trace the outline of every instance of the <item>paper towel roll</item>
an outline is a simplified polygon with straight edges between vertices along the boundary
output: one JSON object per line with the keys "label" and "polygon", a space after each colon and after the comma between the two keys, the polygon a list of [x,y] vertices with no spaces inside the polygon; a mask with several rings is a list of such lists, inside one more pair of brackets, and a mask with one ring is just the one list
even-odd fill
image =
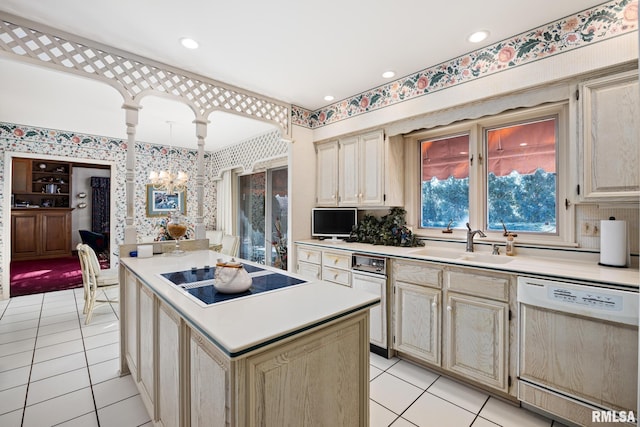
{"label": "paper towel roll", "polygon": [[611,218],[608,220],[602,220],[600,224],[600,264],[607,266],[626,267],[629,256],[629,252],[627,240],[627,226],[626,221],[618,220]]}

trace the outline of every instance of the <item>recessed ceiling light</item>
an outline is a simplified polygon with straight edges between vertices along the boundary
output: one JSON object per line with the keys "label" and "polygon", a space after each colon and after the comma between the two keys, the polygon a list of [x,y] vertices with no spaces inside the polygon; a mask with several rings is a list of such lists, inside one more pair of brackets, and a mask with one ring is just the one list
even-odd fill
{"label": "recessed ceiling light", "polygon": [[395,76],[395,72],[393,71],[386,71],[382,73],[382,77],[386,79],[393,78]]}
{"label": "recessed ceiling light", "polygon": [[332,101],[334,100],[334,96],[330,95],[326,95],[324,98],[325,101]]}
{"label": "recessed ceiling light", "polygon": [[488,38],[489,34],[489,31],[483,30],[472,33],[468,38],[468,41],[474,43],[478,43],[483,41]]}
{"label": "recessed ceiling light", "polygon": [[181,42],[182,46],[188,49],[197,49],[199,46],[198,42],[190,38],[185,37],[180,39],[180,44]]}

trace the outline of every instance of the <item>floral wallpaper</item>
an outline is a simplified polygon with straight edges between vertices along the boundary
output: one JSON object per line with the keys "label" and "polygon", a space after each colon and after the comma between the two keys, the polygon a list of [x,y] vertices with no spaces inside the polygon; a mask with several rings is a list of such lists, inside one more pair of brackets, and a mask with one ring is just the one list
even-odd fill
{"label": "floral wallpaper", "polygon": [[[112,182],[112,191],[116,208],[113,225],[117,244],[124,242],[124,226],[126,214],[126,196],[125,189],[127,140],[77,133],[68,131],[40,128],[10,123],[0,122],[0,155],[3,159],[5,152],[25,153],[67,157],[87,161],[98,160],[111,162],[115,168],[114,178]],[[166,169],[170,164],[185,171],[191,178],[195,180],[197,164],[197,151],[146,143],[136,143],[135,197],[135,215],[134,222],[139,236],[156,235],[158,227],[162,218],[146,218],[146,190],[147,178],[151,170]],[[205,152],[205,167],[204,222],[207,228],[213,228],[215,221],[214,215],[215,203],[215,188],[208,177],[211,154]],[[194,222],[193,216],[197,211],[195,184],[191,184],[187,191],[187,217],[190,222]],[[4,188],[0,185],[0,204],[9,203],[9,195],[3,194]],[[0,180],[11,179],[5,174],[4,161],[0,161]],[[2,249],[9,240],[1,240],[0,245],[0,270],[3,266]],[[3,218],[3,211],[0,209],[0,226],[11,218]]]}
{"label": "floral wallpaper", "polygon": [[311,111],[297,106],[292,106],[292,124],[311,128],[317,128],[375,110],[422,96],[473,80],[484,77],[551,56],[638,30],[638,0],[615,0],[499,42],[485,48],[469,53],[446,62],[423,70],[332,104],[315,111]]}

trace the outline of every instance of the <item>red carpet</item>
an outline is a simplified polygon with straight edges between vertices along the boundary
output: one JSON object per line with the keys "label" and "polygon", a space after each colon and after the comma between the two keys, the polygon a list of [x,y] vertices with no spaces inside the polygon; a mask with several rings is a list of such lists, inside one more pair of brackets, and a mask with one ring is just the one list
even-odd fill
{"label": "red carpet", "polygon": [[[82,287],[82,275],[78,256],[69,257],[37,260],[19,261],[12,261],[10,267],[10,297],[60,290]],[[103,264],[102,268],[106,268]]]}

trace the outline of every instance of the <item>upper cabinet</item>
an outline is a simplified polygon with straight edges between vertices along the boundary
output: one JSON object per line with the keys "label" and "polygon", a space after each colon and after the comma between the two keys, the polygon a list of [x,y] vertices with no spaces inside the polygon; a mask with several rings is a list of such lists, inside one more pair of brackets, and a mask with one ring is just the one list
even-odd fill
{"label": "upper cabinet", "polygon": [[579,128],[583,159],[581,177],[581,187],[580,192],[582,200],[586,202],[609,201],[623,201],[638,202],[640,198],[640,176],[637,162],[640,154],[640,95],[637,70],[582,82],[579,88],[582,124]]}
{"label": "upper cabinet", "polygon": [[374,207],[391,206],[399,206],[404,205],[402,164],[403,144],[401,140],[391,142],[385,138],[383,132],[379,130],[316,145],[318,171],[317,176],[317,205],[324,206]]}
{"label": "upper cabinet", "polygon": [[51,208],[69,208],[72,165],[72,163],[43,160],[19,158],[14,158],[12,162],[12,191],[14,198],[15,207],[37,206]]}

